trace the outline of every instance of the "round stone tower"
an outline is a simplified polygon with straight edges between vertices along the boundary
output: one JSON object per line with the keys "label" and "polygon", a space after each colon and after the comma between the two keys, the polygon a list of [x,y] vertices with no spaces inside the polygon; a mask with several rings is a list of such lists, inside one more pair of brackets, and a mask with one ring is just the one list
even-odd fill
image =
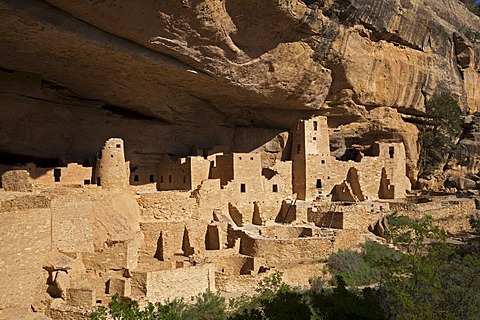
{"label": "round stone tower", "polygon": [[107,140],[104,146],[97,156],[95,175],[97,185],[105,189],[123,190],[127,188],[129,183],[129,168],[128,163],[125,162],[124,147],[123,140],[119,138],[112,138]]}

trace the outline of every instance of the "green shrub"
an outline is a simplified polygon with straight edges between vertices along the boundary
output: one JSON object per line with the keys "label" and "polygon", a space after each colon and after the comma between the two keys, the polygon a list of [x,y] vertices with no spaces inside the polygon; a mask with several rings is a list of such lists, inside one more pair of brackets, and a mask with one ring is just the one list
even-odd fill
{"label": "green shrub", "polygon": [[282,276],[281,272],[276,271],[271,275],[262,279],[259,283],[256,289],[257,295],[250,297],[243,296],[238,299],[232,299],[230,306],[234,309],[229,318],[232,320],[251,320],[255,319],[276,320],[293,320],[310,319],[312,314],[303,293],[292,288],[283,282]]}
{"label": "green shrub", "polygon": [[[402,259],[402,254],[382,244],[371,241],[367,241],[362,247],[362,252],[358,252],[346,250],[331,255],[327,263],[330,270],[333,274],[341,276],[347,285],[354,286],[368,285],[378,282],[381,278],[382,274],[389,266],[399,264]],[[330,282],[336,286],[335,278]]]}
{"label": "green shrub", "polygon": [[109,302],[107,307],[101,306],[94,312],[90,315],[90,319],[95,320],[105,320],[109,319],[116,320],[154,320],[152,319],[166,320],[227,320],[226,307],[224,298],[216,294],[210,292],[206,292],[196,297],[194,304],[186,304],[183,299],[175,299],[164,304],[160,303],[149,303],[144,309],[140,308],[137,301],[124,301],[119,299],[118,295],[114,295],[111,302]]}
{"label": "green shrub", "polygon": [[[331,255],[327,263],[331,272],[342,277],[348,286],[357,286],[369,284],[375,281],[373,271],[363,258],[362,254],[354,251],[342,251]],[[336,286],[336,278],[332,278],[332,284]]]}

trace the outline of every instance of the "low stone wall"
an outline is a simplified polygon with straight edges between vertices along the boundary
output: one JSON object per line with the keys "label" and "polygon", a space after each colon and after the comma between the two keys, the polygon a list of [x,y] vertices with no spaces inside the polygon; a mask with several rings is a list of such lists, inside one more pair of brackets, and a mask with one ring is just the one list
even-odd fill
{"label": "low stone wall", "polygon": [[163,191],[159,192],[145,193],[138,196],[137,201],[141,211],[141,216],[144,221],[153,220],[158,220],[173,221],[178,220],[182,221],[190,217],[198,217],[198,207],[195,199],[190,197],[191,191]]}
{"label": "low stone wall", "polygon": [[0,200],[0,212],[12,212],[18,210],[23,210],[39,208],[50,208],[51,203],[51,199],[47,196],[30,193],[26,194],[17,194],[11,197],[5,197]]}
{"label": "low stone wall", "polygon": [[415,219],[419,219],[427,215],[430,215],[438,226],[451,233],[455,233],[471,229],[468,219],[470,216],[476,209],[474,199],[465,199],[467,198],[458,199],[454,198],[416,204],[408,203],[391,203],[391,210],[399,215],[405,215]]}
{"label": "low stone wall", "polygon": [[284,239],[272,239],[259,236],[251,236],[246,234],[241,238],[240,253],[254,257],[260,257],[266,260],[267,265],[273,265],[295,261],[299,262],[306,261],[315,261],[327,258],[331,253],[333,248],[332,243],[332,238],[328,237],[315,237]]}
{"label": "low stone wall", "polygon": [[131,290],[132,298],[137,299],[147,299],[151,302],[161,302],[178,298],[183,298],[187,299],[202,293],[208,290],[216,292],[215,279],[215,266],[212,264],[206,264],[201,266],[188,267],[170,270],[150,271],[134,271],[131,280]]}

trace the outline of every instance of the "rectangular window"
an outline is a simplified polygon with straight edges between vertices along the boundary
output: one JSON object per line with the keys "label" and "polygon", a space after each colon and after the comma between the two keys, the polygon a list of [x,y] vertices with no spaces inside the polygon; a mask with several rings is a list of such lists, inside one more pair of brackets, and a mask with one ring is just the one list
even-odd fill
{"label": "rectangular window", "polygon": [[149,181],[150,180],[151,183],[155,182],[155,178],[154,175],[150,175],[149,179],[150,177]]}
{"label": "rectangular window", "polygon": [[139,181],[139,176],[137,175],[134,176],[134,181],[137,182]]}
{"label": "rectangular window", "polygon": [[325,164],[325,160],[322,159],[321,162],[321,164]]}
{"label": "rectangular window", "polygon": [[101,178],[99,177],[97,177],[97,186],[101,186]]}
{"label": "rectangular window", "polygon": [[313,130],[316,131],[317,131],[318,123],[317,121],[313,121]]}
{"label": "rectangular window", "polygon": [[254,158],[252,157],[250,157],[250,160],[254,160]]}
{"label": "rectangular window", "polygon": [[172,175],[169,175],[169,183],[173,182],[172,181]]}
{"label": "rectangular window", "polygon": [[160,180],[161,184],[162,183],[164,182],[163,177],[163,175],[161,175]]}
{"label": "rectangular window", "polygon": [[241,192],[244,193],[246,192],[246,185],[245,184],[241,184],[240,189]]}
{"label": "rectangular window", "polygon": [[318,189],[322,188],[322,183],[321,179],[317,179],[316,184],[316,188]]}
{"label": "rectangular window", "polygon": [[273,190],[271,190],[275,193],[278,192],[278,185],[276,184],[273,185]]}
{"label": "rectangular window", "polygon": [[313,137],[314,142],[316,139],[316,137]]}
{"label": "rectangular window", "polygon": [[389,147],[389,154],[390,158],[394,158],[394,147]]}
{"label": "rectangular window", "polygon": [[121,148],[121,144],[116,144],[116,148]]}
{"label": "rectangular window", "polygon": [[89,179],[85,179],[84,181],[84,185],[90,185],[90,180]]}
{"label": "rectangular window", "polygon": [[299,144],[297,144],[297,154],[299,154],[301,150],[301,145]]}

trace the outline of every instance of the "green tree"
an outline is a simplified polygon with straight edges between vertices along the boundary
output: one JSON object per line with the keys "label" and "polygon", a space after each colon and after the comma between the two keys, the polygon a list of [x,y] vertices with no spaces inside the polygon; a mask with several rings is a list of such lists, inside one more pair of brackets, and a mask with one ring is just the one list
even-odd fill
{"label": "green tree", "polygon": [[392,267],[382,280],[381,285],[381,298],[382,304],[390,319],[402,320],[411,319],[450,319],[454,320],[467,319],[477,319],[480,312],[480,293],[477,289],[480,285],[480,258],[477,253],[460,249],[451,245],[447,244],[444,232],[435,226],[431,217],[427,217],[418,221],[413,221],[409,219],[400,219],[393,222],[393,238],[396,245],[402,247],[405,253],[402,257],[401,267]]}
{"label": "green tree", "polygon": [[420,166],[420,177],[424,177],[433,174],[454,150],[455,146],[453,140],[458,137],[462,130],[462,126],[461,111],[457,101],[448,94],[444,93],[434,97],[427,102],[426,107],[427,116],[429,120],[426,126],[421,129],[419,140],[421,150],[419,162]]}
{"label": "green tree", "polygon": [[310,308],[307,303],[303,294],[299,291],[294,289],[282,281],[282,273],[277,271],[271,275],[262,279],[259,283],[256,289],[257,295],[248,298],[244,297],[231,303],[235,309],[229,318],[233,320],[252,320],[256,319],[275,320],[295,320],[310,319],[312,315]]}

